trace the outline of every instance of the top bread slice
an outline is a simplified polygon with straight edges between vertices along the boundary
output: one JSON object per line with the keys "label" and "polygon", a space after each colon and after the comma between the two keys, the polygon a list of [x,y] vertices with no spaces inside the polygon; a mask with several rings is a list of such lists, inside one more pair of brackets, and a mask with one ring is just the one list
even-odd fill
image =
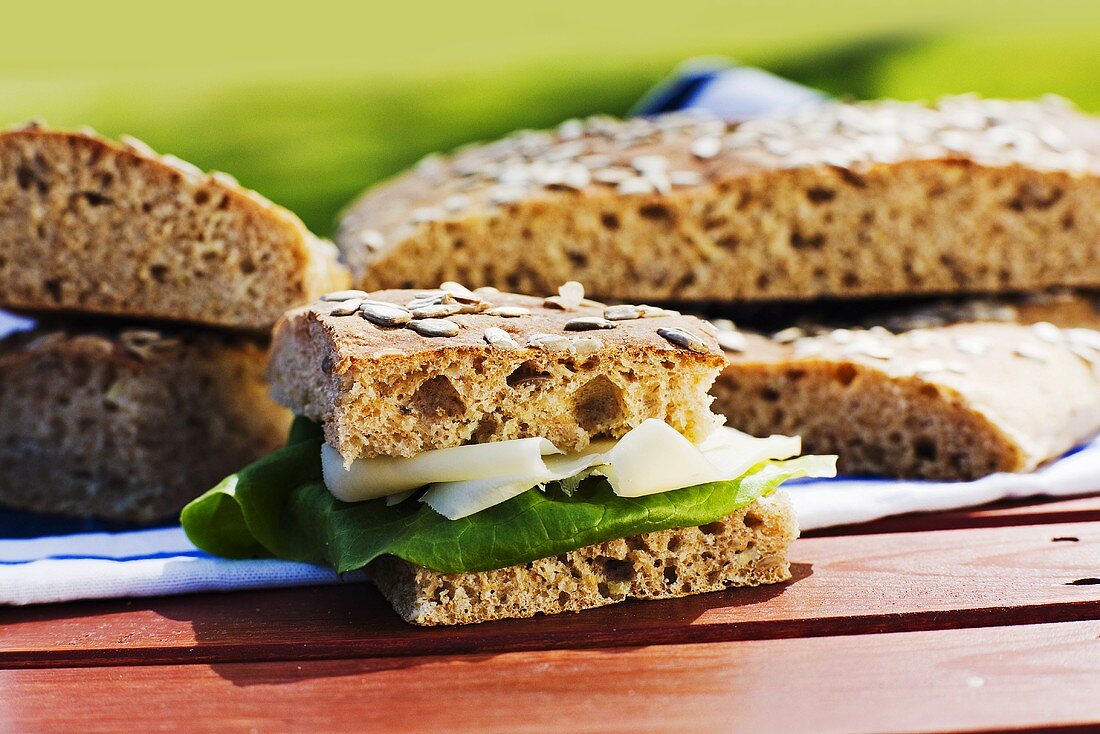
{"label": "top bread slice", "polygon": [[311,301],[324,291],[346,286],[347,272],[338,262],[335,247],[314,237],[296,216],[242,187],[226,174],[206,174],[172,156],[159,156],[139,141],[129,139],[120,145],[91,133],[53,131],[34,124],[0,132],[0,305],[13,309],[80,312],[190,322],[242,330],[267,331],[285,309]]}
{"label": "top bread slice", "polygon": [[419,287],[447,279],[537,294],[570,277],[580,280],[597,296],[613,300],[719,301],[1027,291],[1051,286],[1100,286],[1100,123],[1056,99],[1024,103],[955,96],[933,106],[889,101],[853,104],[829,103],[799,112],[733,124],[684,113],[652,119],[571,121],[550,132],[524,132],[494,143],[467,148],[450,157],[429,157],[413,170],[368,192],[347,210],[336,239],[361,288]]}
{"label": "top bread slice", "polygon": [[[363,307],[384,313],[417,298],[443,306],[442,313],[460,306],[464,310],[441,320],[414,319],[406,326],[377,326],[355,310],[364,294],[344,293],[286,314],[275,328],[269,370],[275,398],[294,411],[323,423],[326,440],[349,462],[361,456],[410,456],[432,449],[537,436],[546,438],[565,452],[580,450],[596,437],[619,437],[648,418],[660,418],[692,440],[702,439],[716,424],[708,389],[727,361],[701,320],[658,309],[638,308],[646,317],[604,322],[603,304],[566,297],[543,299],[505,294],[490,288],[469,292],[459,286],[450,291],[383,291],[370,294]],[[455,336],[426,336],[417,332],[430,329],[455,331]],[[620,311],[612,317],[636,315]]]}
{"label": "top bread slice", "polygon": [[811,336],[792,328],[769,338],[759,335],[719,331],[720,342],[731,347],[731,363],[713,386],[717,408],[733,427],[759,435],[778,433],[802,435],[807,452],[839,454],[839,470],[848,473],[947,480],[971,480],[991,473],[1028,471],[1061,455],[1100,430],[1100,332],[1082,328],[1060,329],[1047,321],[1031,325],[988,321],[916,328],[895,335],[885,329],[833,329]]}

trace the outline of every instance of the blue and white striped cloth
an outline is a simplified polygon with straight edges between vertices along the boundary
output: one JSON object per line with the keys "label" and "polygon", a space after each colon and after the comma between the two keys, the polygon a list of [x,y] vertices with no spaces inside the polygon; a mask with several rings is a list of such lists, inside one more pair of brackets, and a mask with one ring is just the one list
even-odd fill
{"label": "blue and white striped cloth", "polygon": [[[306,564],[272,560],[230,561],[209,556],[190,544],[179,526],[137,530],[114,527],[83,520],[69,520],[0,512],[0,604],[20,605],[106,597],[135,597],[237,589],[359,582],[366,577],[360,573],[339,578],[332,571]],[[1068,496],[1100,492],[1100,439],[1031,474],[997,474],[971,483],[940,483],[862,479],[811,480],[793,483],[789,488],[802,529],[806,530],[867,521],[911,512],[947,510],[983,504],[1002,499],[1037,495]],[[705,109],[722,117],[741,119],[779,110],[790,110],[821,101],[823,95],[759,70],[709,62],[688,64],[671,80],[646,97],[635,111],[643,115],[691,107]]]}

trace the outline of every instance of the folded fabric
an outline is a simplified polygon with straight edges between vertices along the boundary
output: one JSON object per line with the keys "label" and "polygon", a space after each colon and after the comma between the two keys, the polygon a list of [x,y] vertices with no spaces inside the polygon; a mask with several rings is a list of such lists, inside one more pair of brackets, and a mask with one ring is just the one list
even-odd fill
{"label": "folded fabric", "polygon": [[[178,526],[148,530],[113,532],[79,532],[66,535],[0,540],[0,604],[19,605],[94,598],[154,596],[195,592],[356,582],[367,579],[364,573],[347,574],[341,579],[333,571],[307,564],[270,559],[238,561],[216,558],[195,549]],[[1004,499],[1037,495],[1066,496],[1100,492],[1100,439],[1030,474],[997,474],[964,484],[853,478],[797,481],[787,485],[802,531],[860,522],[914,512],[957,509]]]}

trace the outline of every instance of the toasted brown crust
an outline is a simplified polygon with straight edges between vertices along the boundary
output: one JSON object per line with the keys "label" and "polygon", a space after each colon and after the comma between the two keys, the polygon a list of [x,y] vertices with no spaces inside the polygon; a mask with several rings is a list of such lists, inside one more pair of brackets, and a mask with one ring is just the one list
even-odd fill
{"label": "toasted brown crust", "polygon": [[[936,107],[894,102],[826,105],[811,113],[752,121],[735,126],[689,118],[618,122],[598,119],[545,134],[528,133],[427,161],[415,170],[369,191],[348,210],[336,239],[363,288],[418,287],[449,279],[537,294],[570,277],[581,281],[596,295],[612,300],[722,301],[1033,290],[1055,285],[1100,286],[1100,215],[1093,203],[1100,198],[1100,123],[1060,105],[953,98]],[[713,157],[701,158],[691,152],[705,139],[722,143]],[[609,171],[636,177],[619,186],[595,182]],[[619,193],[655,187],[652,193]]]}
{"label": "toasted brown crust", "polygon": [[[455,337],[424,337],[407,328],[380,328],[357,315],[332,316],[319,305],[288,312],[274,331],[270,375],[276,399],[294,410],[324,424],[326,439],[349,461],[362,455],[410,456],[428,450],[470,443],[539,436],[547,438],[564,451],[580,450],[595,436],[620,436],[647,418],[661,418],[689,437],[700,438],[714,425],[707,390],[726,360],[700,320],[677,314],[615,322],[614,328],[577,332],[564,330],[570,320],[604,314],[602,306],[589,303],[568,311],[546,308],[542,299],[479,290],[477,295],[494,306],[525,307],[530,315],[510,319],[488,312],[459,314],[447,318],[461,328]],[[684,328],[698,339],[701,352],[673,344],[659,334],[659,329]],[[385,291],[370,294],[370,299],[405,305],[418,294],[412,291]],[[514,349],[493,348],[485,339],[489,328],[502,329],[515,341]],[[561,350],[537,348],[528,344],[541,333],[563,342]]]}
{"label": "toasted brown crust", "polygon": [[226,475],[277,447],[286,437],[290,414],[267,397],[264,377],[265,349],[260,342],[199,332],[53,326],[0,340],[0,482],[0,504],[18,509],[141,523],[168,517]]}
{"label": "toasted brown crust", "polygon": [[266,331],[284,310],[311,300],[324,291],[344,286],[348,277],[331,244],[315,238],[293,214],[244,189],[226,174],[207,175],[176,158],[158,156],[137,140],[119,144],[90,133],[53,131],[34,125],[0,132],[0,306],[39,311],[69,311],[192,322],[245,330]]}
{"label": "toasted brown crust", "polygon": [[1075,329],[1061,332],[1048,323],[1037,326],[1003,323],[973,323],[913,330],[896,336],[880,329],[869,331],[838,330],[784,344],[748,334],[746,350],[731,355],[731,364],[714,384],[715,408],[727,417],[728,425],[758,435],[777,433],[802,435],[807,453],[838,453],[841,472],[951,480],[970,480],[998,471],[1027,471],[1067,451],[1100,429],[1100,333]]}
{"label": "toasted brown crust", "polygon": [[372,579],[405,621],[419,625],[453,625],[583,610],[631,599],[671,598],[731,588],[783,582],[791,577],[787,553],[799,530],[788,499],[781,493],[761,499],[719,521],[705,526],[654,532],[582,548],[553,558],[541,559],[525,565],[480,573],[441,574],[390,556],[374,561],[369,570]]}

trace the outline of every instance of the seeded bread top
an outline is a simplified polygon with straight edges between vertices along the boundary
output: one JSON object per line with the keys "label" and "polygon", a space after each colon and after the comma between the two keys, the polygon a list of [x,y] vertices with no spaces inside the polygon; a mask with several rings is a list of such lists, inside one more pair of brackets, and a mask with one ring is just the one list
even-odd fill
{"label": "seeded bread top", "polygon": [[647,196],[675,194],[769,170],[829,166],[846,172],[908,160],[964,159],[990,166],[1017,166],[1082,174],[1100,172],[1100,122],[1080,113],[1059,97],[1048,97],[1037,103],[960,97],[946,97],[933,106],[910,102],[831,103],[797,112],[730,124],[696,112],[622,121],[604,117],[567,121],[551,132],[524,131],[498,141],[464,148],[451,157],[430,156],[409,172],[365,194],[347,210],[337,238],[358,282],[384,281],[385,273],[369,273],[369,267],[402,243],[426,233],[433,223],[462,222],[472,217],[499,214],[518,201],[552,201],[566,197]]}
{"label": "seeded bread top", "polygon": [[266,331],[287,308],[309,302],[327,290],[346,286],[349,277],[334,246],[313,236],[295,215],[238,184],[231,176],[218,172],[207,174],[174,156],[157,154],[141,141],[125,136],[120,144],[88,131],[72,132],[51,130],[34,123],[0,132],[0,305],[18,309],[94,313],[200,323],[244,330]]}
{"label": "seeded bread top", "polygon": [[[669,309],[643,305],[609,305],[583,298],[583,289],[575,290],[576,298],[559,295],[543,298],[504,293],[492,288],[470,290],[445,284],[443,290],[392,290],[369,293],[357,290],[333,292],[307,308],[297,310],[321,324],[337,346],[354,346],[356,357],[384,358],[391,355],[473,347],[483,350],[538,349],[551,352],[563,351],[580,357],[628,345],[672,352],[686,350],[713,356],[717,351],[713,325]],[[563,291],[568,294],[571,286],[564,286]],[[492,330],[504,331],[504,338]]]}
{"label": "seeded bread top", "polygon": [[578,284],[563,285],[560,295],[544,299],[445,284],[439,291],[338,292],[311,306],[288,312],[275,329],[270,372],[275,397],[296,412],[323,422],[327,439],[349,461],[361,455],[409,456],[427,450],[477,442],[544,436],[566,451],[583,448],[594,436],[619,436],[649,417],[665,420],[690,438],[701,438],[714,426],[707,389],[726,362],[706,322],[668,310],[644,306],[606,306],[585,299]]}

